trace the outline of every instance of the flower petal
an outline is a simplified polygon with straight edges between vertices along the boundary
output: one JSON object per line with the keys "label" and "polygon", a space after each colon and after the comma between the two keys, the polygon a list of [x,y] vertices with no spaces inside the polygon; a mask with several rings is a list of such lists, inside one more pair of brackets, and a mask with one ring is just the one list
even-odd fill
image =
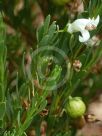
{"label": "flower petal", "polygon": [[69,33],[73,33],[72,24],[70,23],[68,23],[67,26],[68,27],[67,30]]}
{"label": "flower petal", "polygon": [[97,26],[99,22],[100,19],[99,14],[95,20],[95,25]]}
{"label": "flower petal", "polygon": [[89,32],[86,30],[82,31],[81,32],[82,36],[79,35],[79,41],[81,42],[85,42],[89,40],[90,36]]}

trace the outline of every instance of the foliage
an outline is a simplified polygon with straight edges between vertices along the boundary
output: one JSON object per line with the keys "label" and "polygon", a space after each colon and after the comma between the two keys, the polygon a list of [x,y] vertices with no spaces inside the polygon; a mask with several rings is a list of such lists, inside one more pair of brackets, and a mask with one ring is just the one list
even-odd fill
{"label": "foliage", "polygon": [[[97,89],[102,89],[100,80],[102,77],[101,68],[96,68],[94,73],[94,67],[100,62],[102,55],[102,43],[101,41],[102,37],[101,33],[102,27],[101,23],[102,17],[102,7],[101,0],[95,0],[83,1],[84,7],[83,12],[73,11],[68,8],[71,1],[65,2],[65,4],[56,5],[53,1],[41,0],[33,0],[29,1],[27,0],[11,1],[2,0],[0,3],[0,12],[1,10],[0,18],[0,136],[24,136],[31,135],[32,129],[36,134],[38,136],[42,134],[43,128],[47,136],[70,136],[75,135],[76,131],[75,126],[71,125],[72,118],[67,114],[66,109],[66,105],[68,101],[69,96],[79,96],[83,98],[84,102],[88,105],[90,101],[95,94]],[[100,17],[100,21],[98,26],[95,30],[90,32],[91,34],[91,41],[94,36],[98,37],[98,41],[94,43],[92,41],[85,43],[79,42],[78,37],[78,33],[71,34],[67,32],[67,23],[75,20],[79,18],[83,18],[96,17],[98,14]],[[84,95],[86,89],[88,90],[88,94]]]}

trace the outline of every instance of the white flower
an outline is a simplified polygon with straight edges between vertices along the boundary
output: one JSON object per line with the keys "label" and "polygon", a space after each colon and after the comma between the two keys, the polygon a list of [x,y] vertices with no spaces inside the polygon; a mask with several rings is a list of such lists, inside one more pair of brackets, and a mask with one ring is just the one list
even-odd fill
{"label": "white flower", "polygon": [[98,24],[100,19],[99,14],[96,19],[92,18],[93,19],[88,18],[90,19],[78,19],[76,20],[72,23],[68,23],[67,27],[68,26],[67,32],[68,30],[69,33],[80,32],[81,32],[82,36],[79,35],[79,41],[81,42],[85,42],[89,40],[90,36],[90,35],[89,31],[92,30],[96,29],[96,28]]}

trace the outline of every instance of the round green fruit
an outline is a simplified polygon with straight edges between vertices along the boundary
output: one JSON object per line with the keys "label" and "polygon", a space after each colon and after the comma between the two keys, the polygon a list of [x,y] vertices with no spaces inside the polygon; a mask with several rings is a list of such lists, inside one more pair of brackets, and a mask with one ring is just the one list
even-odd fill
{"label": "round green fruit", "polygon": [[71,0],[53,0],[53,4],[54,3],[57,5],[64,5],[70,1]]}
{"label": "round green fruit", "polygon": [[66,110],[69,116],[73,118],[77,118],[83,115],[84,115],[85,111],[86,111],[86,107],[84,103],[80,97],[72,97],[74,98],[70,97],[69,98],[68,102],[66,106]]}

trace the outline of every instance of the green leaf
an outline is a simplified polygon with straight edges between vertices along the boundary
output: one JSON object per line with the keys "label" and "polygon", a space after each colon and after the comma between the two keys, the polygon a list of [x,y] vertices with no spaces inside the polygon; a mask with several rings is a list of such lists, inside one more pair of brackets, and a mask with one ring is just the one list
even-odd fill
{"label": "green leaf", "polygon": [[40,104],[40,106],[38,108],[37,113],[39,113],[45,108],[47,104],[47,100],[43,100]]}
{"label": "green leaf", "polygon": [[90,0],[89,3],[89,7],[88,12],[89,10],[89,16],[91,17],[95,17],[99,14],[100,16],[102,13],[102,0]]}
{"label": "green leaf", "polygon": [[5,78],[5,71],[6,67],[5,69],[6,61],[6,53],[5,42],[4,44],[5,40],[5,34],[6,36],[5,30],[5,26],[3,22],[2,15],[1,13],[0,15],[0,93],[1,91],[0,96],[0,101],[4,101],[5,93],[6,84],[4,83],[7,83],[3,80],[7,80]]}
{"label": "green leaf", "polygon": [[4,102],[0,102],[0,120],[3,120],[4,115],[5,115],[6,103]]}
{"label": "green leaf", "polygon": [[37,31],[37,38],[38,44],[40,42],[43,37],[44,28],[43,25],[39,27]]}
{"label": "green leaf", "polygon": [[48,32],[48,33],[50,36],[51,39],[52,37],[56,31],[56,21],[54,21],[50,26]]}
{"label": "green leaf", "polygon": [[47,34],[50,22],[50,15],[48,15],[45,20],[44,24],[38,28],[37,35],[37,40],[39,43],[46,34]]}
{"label": "green leaf", "polygon": [[48,80],[46,81],[45,90],[52,90],[56,88],[57,86],[57,82],[59,81],[62,69],[60,66],[56,65],[54,69],[52,71],[50,75]]}
{"label": "green leaf", "polygon": [[51,19],[50,15],[48,15],[45,20],[44,25],[44,34],[43,32],[44,35],[47,34],[50,22],[50,17]]}
{"label": "green leaf", "polygon": [[51,36],[47,35],[45,36],[44,36],[39,44],[39,46],[47,46],[49,42],[49,37]]}

